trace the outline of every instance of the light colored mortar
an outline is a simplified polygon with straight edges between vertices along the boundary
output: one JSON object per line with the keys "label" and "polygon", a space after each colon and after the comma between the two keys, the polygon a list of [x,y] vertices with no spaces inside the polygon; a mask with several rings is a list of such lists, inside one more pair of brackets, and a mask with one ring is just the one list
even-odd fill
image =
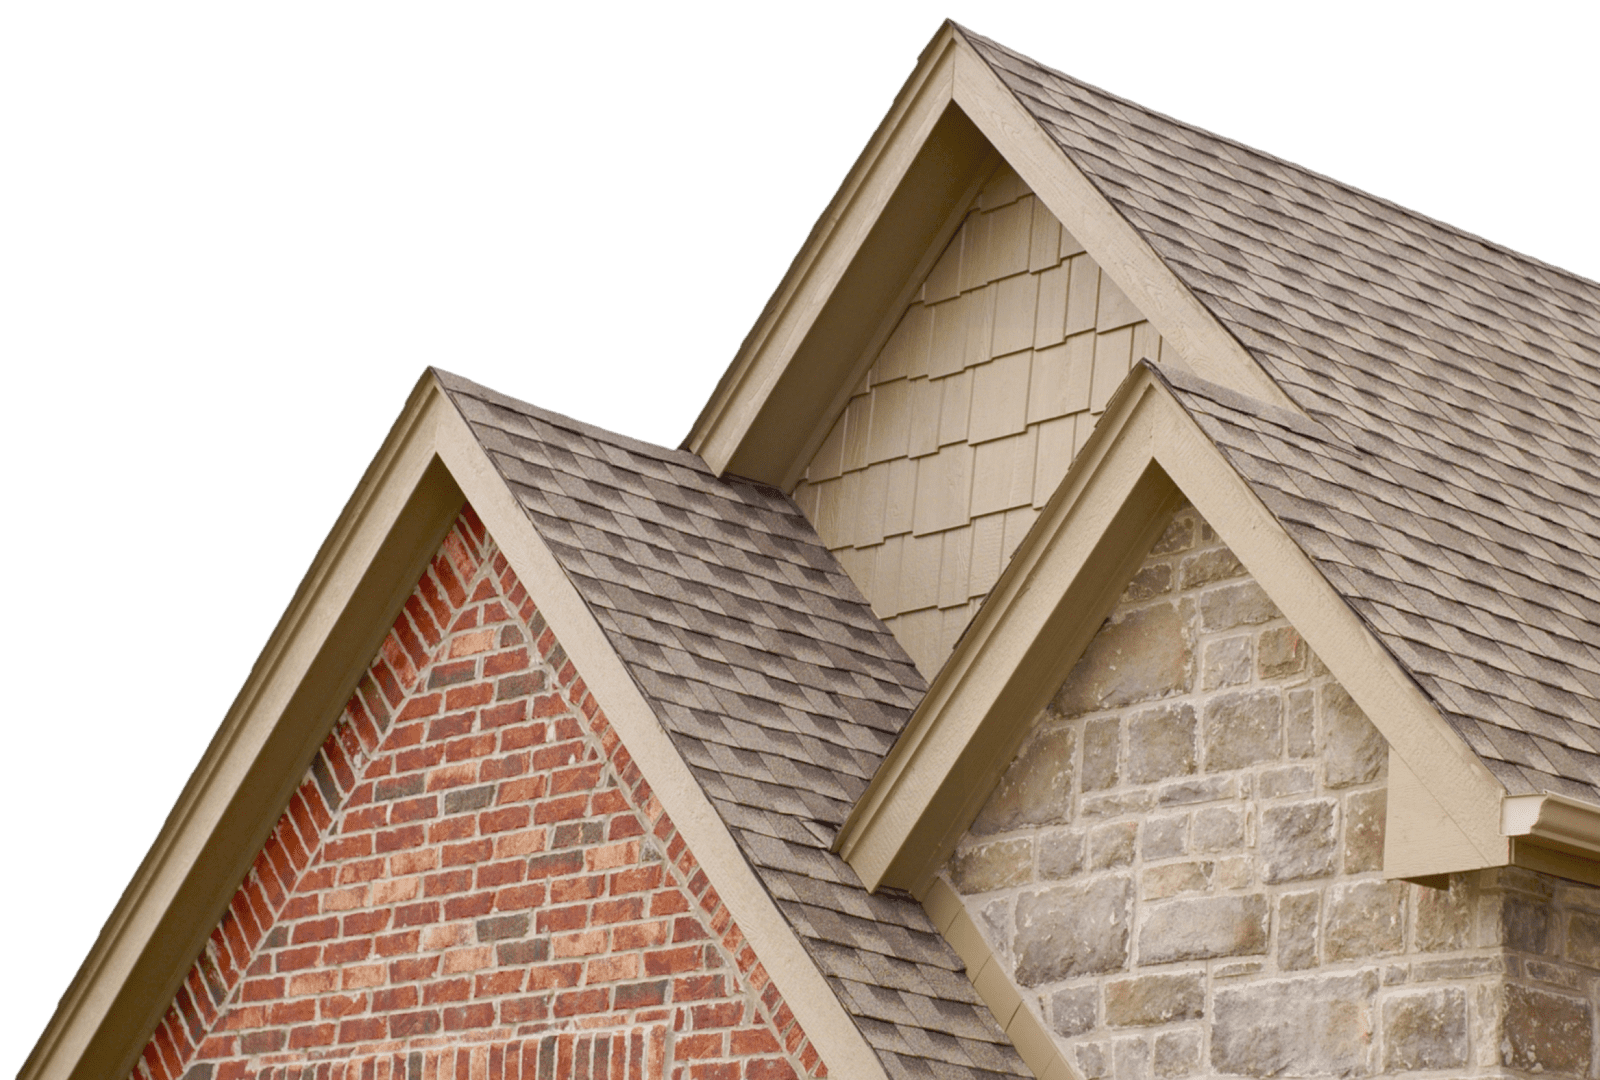
{"label": "light colored mortar", "polygon": [[1600,992],[1600,891],[1516,870],[1457,875],[1446,892],[1382,878],[1386,746],[1377,732],[1192,507],[1180,512],[1049,707],[943,872],[1033,1010],[1084,1077],[1343,1076],[1412,1074],[1597,1076],[1594,1026]]}

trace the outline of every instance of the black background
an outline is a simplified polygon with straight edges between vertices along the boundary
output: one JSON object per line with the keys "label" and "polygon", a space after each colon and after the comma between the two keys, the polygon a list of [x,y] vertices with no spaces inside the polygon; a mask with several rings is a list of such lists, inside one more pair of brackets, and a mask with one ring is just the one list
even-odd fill
{"label": "black background", "polygon": [[[11,1059],[20,1062],[160,824],[311,558],[424,365],[437,363],[519,396],[657,442],[676,444],[939,22],[934,10],[866,28],[828,11],[782,24],[641,23],[611,10],[590,20],[331,26],[296,24],[72,27],[51,38],[49,69],[32,92],[20,171],[30,192],[16,223],[27,237],[13,348],[13,614],[21,685],[14,722],[11,928],[38,983],[6,1023]],[[1494,27],[1327,24],[1293,32],[1271,20],[1221,16],[1162,22],[1128,7],[1121,16],[962,13],[974,28],[1094,83],[1587,275],[1595,275],[1594,92],[1579,66],[1579,41]]]}

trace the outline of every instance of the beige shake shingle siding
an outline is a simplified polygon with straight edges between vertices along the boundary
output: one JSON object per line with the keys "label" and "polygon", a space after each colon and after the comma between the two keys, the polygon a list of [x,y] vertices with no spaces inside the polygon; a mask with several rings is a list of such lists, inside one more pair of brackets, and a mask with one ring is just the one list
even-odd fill
{"label": "beige shake shingle siding", "polygon": [[806,470],[794,498],[926,676],[936,669],[1057,483],[1134,359],[1159,359],[1162,341],[1119,289],[1010,168],[1002,165],[977,196],[963,224],[938,260]]}

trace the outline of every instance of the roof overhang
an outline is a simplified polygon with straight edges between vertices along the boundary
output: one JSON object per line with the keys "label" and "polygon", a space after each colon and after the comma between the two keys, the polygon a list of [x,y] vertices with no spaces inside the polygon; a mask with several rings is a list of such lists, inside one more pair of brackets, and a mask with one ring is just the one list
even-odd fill
{"label": "roof overhang", "polygon": [[836,1074],[884,1079],[884,1068],[811,960],[739,849],[589,610],[434,374],[425,374],[320,551],[200,763],[19,1074],[19,1080],[86,1080],[127,1075],[411,591],[465,502],[471,503],[580,673],[819,1053]]}
{"label": "roof overhang", "polygon": [[1513,845],[1502,827],[1503,788],[1290,536],[1184,408],[1170,386],[1149,365],[1140,365],[1129,377],[943,669],[839,836],[838,848],[870,889],[889,884],[922,896],[977,813],[1036,717],[1078,660],[1151,545],[1185,499],[1194,504],[1387,740],[1392,754],[1385,873],[1392,877],[1417,878],[1510,863]]}
{"label": "roof overhang", "polygon": [[731,472],[791,490],[952,234],[977,190],[1002,159],[1009,164],[1201,377],[1270,404],[1295,408],[1285,394],[1044,130],[969,43],[960,27],[947,21],[931,41],[885,118],[813,230],[684,441],[718,473]]}

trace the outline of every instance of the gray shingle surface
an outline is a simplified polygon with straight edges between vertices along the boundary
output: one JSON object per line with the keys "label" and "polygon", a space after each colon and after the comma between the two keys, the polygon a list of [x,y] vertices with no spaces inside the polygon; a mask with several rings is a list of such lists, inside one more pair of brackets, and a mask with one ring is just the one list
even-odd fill
{"label": "gray shingle surface", "polygon": [[1513,793],[1549,791],[1600,802],[1600,286],[1249,148],[1132,105],[969,33],[973,46],[1056,142],[1314,422],[1303,426],[1214,389],[1184,394],[1186,403],[1334,584],[1415,677],[1470,745]]}
{"label": "gray shingle surface", "polygon": [[960,960],[913,897],[887,890],[871,895],[829,845],[927,688],[915,667],[790,499],[770,487],[732,477],[716,478],[697,456],[628,439],[533,407],[440,371],[439,379],[599,623],[765,886],[893,1078],[1027,1076],[1022,1061],[967,980]]}

